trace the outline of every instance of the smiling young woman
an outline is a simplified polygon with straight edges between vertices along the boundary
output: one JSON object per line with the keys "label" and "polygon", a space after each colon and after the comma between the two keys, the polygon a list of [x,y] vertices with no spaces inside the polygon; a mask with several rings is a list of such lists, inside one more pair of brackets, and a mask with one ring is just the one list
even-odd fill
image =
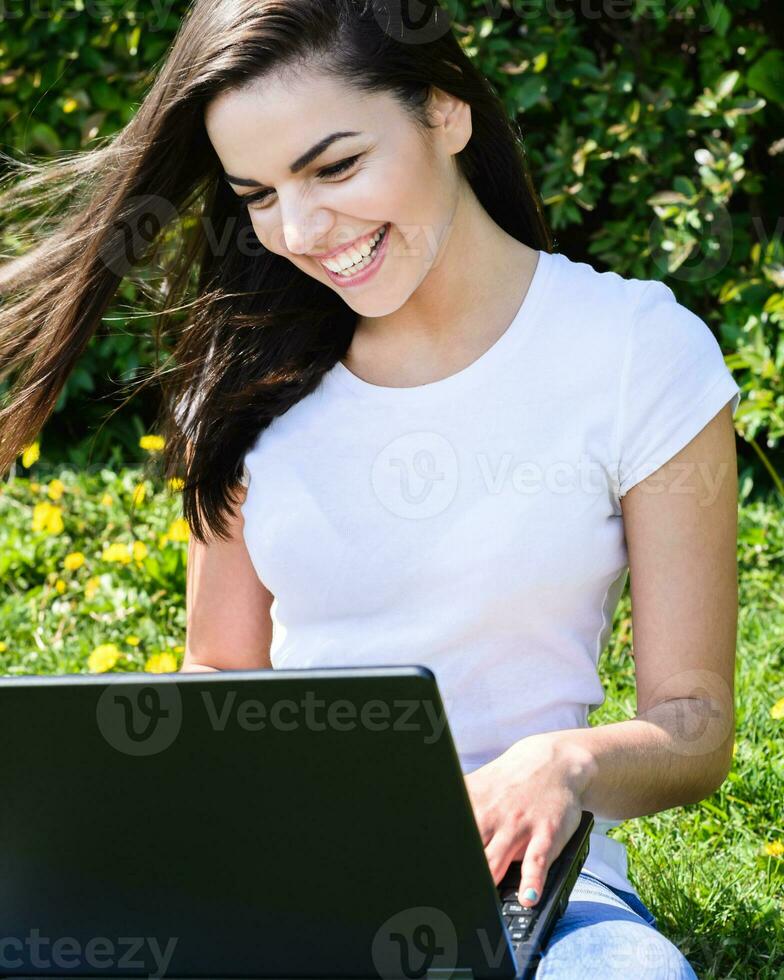
{"label": "smiling young woman", "polygon": [[[0,418],[0,470],[36,436],[124,277],[158,259],[165,270],[157,302],[172,341],[174,364],[162,369],[166,476],[185,476],[183,508],[190,527],[186,670],[418,662],[436,670],[494,881],[521,860],[521,902],[536,903],[547,869],[587,808],[598,818],[584,872],[540,964],[541,977],[695,977],[683,955],[663,936],[627,878],[625,847],[605,833],[620,820],[700,799],[723,781],[733,740],[735,465],[732,417],[740,396],[712,333],[662,282],[623,278],[555,253],[519,136],[495,91],[465,55],[438,4],[430,4],[432,35],[416,44],[395,30],[386,4],[360,0],[196,0],[134,119],[103,147],[33,166],[0,196],[3,212],[63,199],[62,223],[40,241],[33,220],[16,230],[30,251],[0,268],[2,374],[18,376]],[[587,715],[605,699],[596,667],[631,570],[639,714],[626,722],[590,727]],[[177,233],[178,248],[161,249],[166,228]]]}

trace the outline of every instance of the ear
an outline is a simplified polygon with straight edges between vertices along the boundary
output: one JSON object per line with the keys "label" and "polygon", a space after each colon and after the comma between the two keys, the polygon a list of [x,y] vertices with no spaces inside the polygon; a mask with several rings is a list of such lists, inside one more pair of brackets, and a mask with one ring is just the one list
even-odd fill
{"label": "ear", "polygon": [[432,85],[428,105],[428,116],[434,128],[441,131],[450,152],[454,154],[460,152],[470,140],[472,133],[472,122],[470,106],[455,96]]}

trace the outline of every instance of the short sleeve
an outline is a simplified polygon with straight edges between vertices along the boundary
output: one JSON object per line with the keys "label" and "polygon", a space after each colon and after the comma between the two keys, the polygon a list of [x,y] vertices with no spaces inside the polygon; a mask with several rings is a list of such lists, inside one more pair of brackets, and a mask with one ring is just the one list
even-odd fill
{"label": "short sleeve", "polygon": [[677,301],[671,289],[662,282],[651,279],[643,290],[629,330],[621,373],[616,420],[615,458],[618,462],[618,496],[622,497],[634,486],[670,460],[698,434],[729,401],[734,416],[740,401],[740,390],[725,362],[719,343],[706,322]]}

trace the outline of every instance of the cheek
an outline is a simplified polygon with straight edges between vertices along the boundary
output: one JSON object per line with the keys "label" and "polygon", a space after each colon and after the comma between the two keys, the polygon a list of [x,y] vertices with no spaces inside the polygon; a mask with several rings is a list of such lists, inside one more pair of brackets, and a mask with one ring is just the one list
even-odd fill
{"label": "cheek", "polygon": [[[339,236],[341,224],[352,232],[359,221],[390,221],[394,226],[406,249],[422,250],[422,246],[429,242],[449,208],[444,189],[433,170],[433,160],[421,154],[412,157],[401,154],[368,164],[349,179],[315,188],[309,202],[314,214],[321,208],[332,213],[335,222],[330,231],[330,237]],[[248,213],[254,233],[263,247],[272,253],[290,258],[282,227],[274,218],[277,208],[272,204],[269,214],[248,208]],[[419,175],[412,180],[412,173]],[[422,252],[430,252],[426,246]]]}
{"label": "cheek", "polygon": [[396,162],[390,169],[383,198],[387,210],[381,209],[382,215],[396,224],[398,233],[410,249],[418,250],[422,242],[432,236],[434,230],[439,228],[451,212],[442,183],[433,169],[433,162],[423,154],[408,155],[405,162]]}

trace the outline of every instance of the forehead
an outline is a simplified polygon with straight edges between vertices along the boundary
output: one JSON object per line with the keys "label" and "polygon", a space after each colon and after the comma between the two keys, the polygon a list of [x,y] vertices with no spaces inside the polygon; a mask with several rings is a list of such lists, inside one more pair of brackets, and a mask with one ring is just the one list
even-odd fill
{"label": "forehead", "polygon": [[[337,131],[357,131],[374,136],[378,130],[381,104],[387,114],[392,106],[387,95],[358,92],[340,80],[310,71],[298,73],[274,74],[257,79],[238,90],[222,93],[214,98],[205,109],[204,119],[209,137],[226,168],[237,174],[243,168],[265,166],[282,173],[288,172],[288,165],[324,136]],[[338,148],[348,146],[350,139],[335,144]],[[249,172],[244,176],[257,177]]]}

